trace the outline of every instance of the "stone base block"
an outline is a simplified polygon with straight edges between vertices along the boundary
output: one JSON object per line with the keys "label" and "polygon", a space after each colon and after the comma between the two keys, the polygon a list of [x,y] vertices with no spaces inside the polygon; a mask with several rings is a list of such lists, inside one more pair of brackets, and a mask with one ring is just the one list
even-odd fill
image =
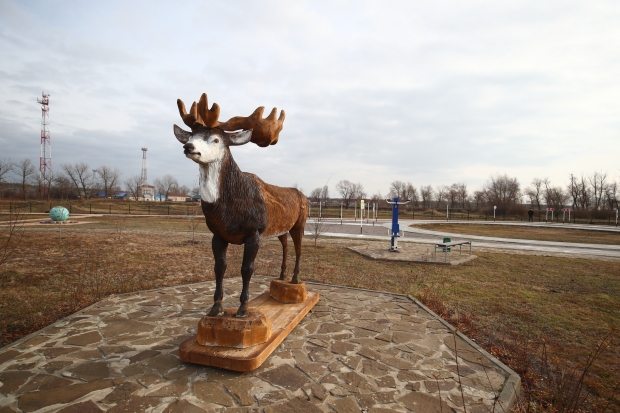
{"label": "stone base block", "polygon": [[212,346],[221,346],[239,348],[244,348],[267,342],[271,336],[272,330],[272,324],[270,320],[266,318],[264,314],[255,309],[249,309],[249,316],[241,318],[236,317],[236,308],[230,308],[225,310],[223,315],[214,317],[206,316],[199,321],[196,338],[199,345]]}
{"label": "stone base block", "polygon": [[307,293],[307,288],[304,282],[297,284],[292,284],[288,281],[277,279],[271,280],[270,289],[270,295],[277,301],[283,303],[301,303],[306,299]]}

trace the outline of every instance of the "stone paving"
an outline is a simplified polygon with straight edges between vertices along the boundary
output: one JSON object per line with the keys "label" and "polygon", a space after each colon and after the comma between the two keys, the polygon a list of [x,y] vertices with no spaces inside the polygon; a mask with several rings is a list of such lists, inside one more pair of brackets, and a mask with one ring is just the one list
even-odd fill
{"label": "stone paving", "polygon": [[464,245],[462,251],[458,247],[452,247],[449,252],[444,252],[442,248],[437,248],[436,255],[434,247],[422,244],[400,243],[398,252],[392,252],[385,246],[381,248],[375,245],[356,245],[347,248],[350,250],[364,256],[375,260],[407,262],[423,264],[448,265],[458,265],[476,259],[477,255],[470,255],[469,250],[469,245]]}
{"label": "stone paving", "polygon": [[[518,376],[459,333],[454,335],[449,326],[413,299],[400,295],[309,283],[309,289],[321,293],[321,300],[260,368],[250,373],[239,373],[181,362],[178,357],[178,344],[193,334],[198,322],[212,302],[214,281],[111,297],[0,350],[0,413],[19,412],[60,412],[65,413],[116,412],[188,413],[211,412],[337,412],[462,412],[464,402],[467,412],[509,411],[520,383]],[[225,306],[237,306],[240,287],[240,277],[225,279]],[[268,289],[271,278],[254,276],[251,285],[252,298]]]}

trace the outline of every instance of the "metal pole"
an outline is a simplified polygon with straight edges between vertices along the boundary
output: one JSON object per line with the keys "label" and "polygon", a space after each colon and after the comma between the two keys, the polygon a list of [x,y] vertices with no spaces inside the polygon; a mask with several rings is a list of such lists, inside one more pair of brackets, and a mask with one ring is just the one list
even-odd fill
{"label": "metal pole", "polygon": [[446,220],[449,221],[449,208],[447,203],[446,206]]}
{"label": "metal pole", "polygon": [[341,201],[340,210],[340,214],[341,226],[342,224],[343,216],[342,218],[343,210],[343,206]]}

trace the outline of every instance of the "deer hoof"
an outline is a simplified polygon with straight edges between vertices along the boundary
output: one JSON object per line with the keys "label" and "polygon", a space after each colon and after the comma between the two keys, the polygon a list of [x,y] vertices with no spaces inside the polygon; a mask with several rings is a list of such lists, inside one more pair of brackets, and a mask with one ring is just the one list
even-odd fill
{"label": "deer hoof", "polygon": [[285,280],[286,276],[285,278],[285,273],[283,272],[281,272],[279,279],[281,280]]}
{"label": "deer hoof", "polygon": [[291,280],[291,284],[299,284],[300,282],[297,275],[294,275],[292,279]]}
{"label": "deer hoof", "polygon": [[247,317],[249,314],[248,307],[246,303],[243,303],[239,308],[236,314],[236,317],[239,318]]}
{"label": "deer hoof", "polygon": [[208,314],[208,316],[214,317],[224,313],[221,302],[215,302]]}

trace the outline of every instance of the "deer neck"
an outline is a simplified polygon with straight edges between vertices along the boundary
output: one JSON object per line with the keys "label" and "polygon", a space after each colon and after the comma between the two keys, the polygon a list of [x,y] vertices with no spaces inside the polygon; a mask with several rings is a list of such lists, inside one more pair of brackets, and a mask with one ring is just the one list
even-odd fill
{"label": "deer neck", "polygon": [[234,170],[236,166],[229,151],[226,151],[223,157],[217,161],[211,162],[205,165],[200,165],[200,192],[201,200],[210,203],[214,203],[221,199],[223,187],[228,175],[235,175]]}

